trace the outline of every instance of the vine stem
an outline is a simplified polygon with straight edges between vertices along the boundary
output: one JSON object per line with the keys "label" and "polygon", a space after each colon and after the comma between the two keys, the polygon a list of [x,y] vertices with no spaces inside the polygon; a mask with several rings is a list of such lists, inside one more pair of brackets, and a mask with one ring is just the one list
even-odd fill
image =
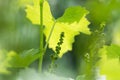
{"label": "vine stem", "polygon": [[41,74],[42,70],[42,65],[44,53],[43,44],[44,46],[44,42],[43,39],[44,41],[43,30],[43,0],[40,0],[40,54],[38,68],[38,70]]}

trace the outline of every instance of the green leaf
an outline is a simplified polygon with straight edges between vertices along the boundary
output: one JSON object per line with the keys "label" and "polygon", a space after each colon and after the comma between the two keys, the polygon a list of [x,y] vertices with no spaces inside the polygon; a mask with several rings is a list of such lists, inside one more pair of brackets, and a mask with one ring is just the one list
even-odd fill
{"label": "green leaf", "polygon": [[119,80],[120,78],[119,73],[120,75],[120,65],[119,58],[115,57],[116,58],[108,58],[107,53],[107,51],[105,47],[102,49],[101,48],[101,52],[102,56],[101,54],[102,59],[100,61],[100,73],[103,75],[105,75],[107,80]]}
{"label": "green leaf", "polygon": [[119,57],[120,55],[120,46],[119,46],[115,44],[110,45],[112,46],[107,47],[107,54],[111,57]]}
{"label": "green leaf", "polygon": [[22,52],[24,53],[14,55],[13,58],[10,63],[11,63],[12,67],[27,67],[28,66],[38,58],[39,58],[39,53],[38,55],[39,51],[38,49],[31,49],[29,50]]}
{"label": "green leaf", "polygon": [[16,53],[13,51],[8,52],[4,50],[0,50],[0,73],[3,74],[10,74],[10,71],[7,69],[11,67],[11,64],[9,63],[12,59],[12,58]]}
{"label": "green leaf", "polygon": [[82,17],[88,13],[89,13],[87,10],[79,6],[74,6],[76,7],[71,7],[65,10],[65,12],[63,16],[58,19],[57,20],[57,21],[66,23],[70,23],[77,22],[78,23]]}
{"label": "green leaf", "polygon": [[[30,21],[34,24],[40,24],[40,18],[39,20],[40,16],[39,12],[40,14],[40,10],[39,7],[40,9],[39,2],[41,0],[33,0],[34,5],[28,5],[25,7],[27,7],[26,11],[27,15],[26,16],[29,20],[30,18]],[[48,5],[47,1],[44,1],[44,5],[43,12],[44,13],[43,16],[44,19],[43,22],[45,26],[49,26],[53,25],[54,21],[54,20],[51,13],[49,3]]]}
{"label": "green leaf", "polygon": [[[74,38],[75,36],[80,34],[80,32],[82,32],[86,34],[90,34],[90,32],[88,26],[90,24],[88,20],[84,17],[88,14],[88,11],[83,8],[79,6],[72,7],[67,9],[62,17],[61,17],[56,20],[53,17],[50,10],[50,7],[47,1],[44,1],[43,14],[43,18],[44,18],[43,22],[45,26],[44,31],[44,33],[46,37],[46,41],[48,40],[51,30],[53,27],[54,25],[54,28],[52,32],[52,34],[48,43],[49,43],[49,48],[52,48],[55,52],[55,48],[59,40],[61,32],[64,32],[65,36],[63,43],[61,46],[61,50],[59,56],[60,57],[66,52],[69,50],[72,50],[72,45],[74,41]],[[39,7],[39,0],[35,0],[33,6],[28,5],[26,11],[28,20],[29,18],[30,20],[33,24],[40,24],[39,21],[40,23]]]}
{"label": "green leaf", "polygon": [[118,58],[120,55],[120,46],[119,46],[115,44],[111,44],[110,46],[105,46],[105,50],[106,48],[108,58]]}

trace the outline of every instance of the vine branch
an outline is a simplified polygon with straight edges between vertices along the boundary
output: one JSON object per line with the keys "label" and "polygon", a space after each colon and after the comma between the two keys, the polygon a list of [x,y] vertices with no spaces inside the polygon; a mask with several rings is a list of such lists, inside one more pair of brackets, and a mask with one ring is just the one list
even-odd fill
{"label": "vine branch", "polygon": [[43,39],[44,41],[43,32],[43,0],[40,0],[40,54],[38,67],[38,71],[41,72],[42,72],[42,68],[43,56],[44,56],[43,51]]}

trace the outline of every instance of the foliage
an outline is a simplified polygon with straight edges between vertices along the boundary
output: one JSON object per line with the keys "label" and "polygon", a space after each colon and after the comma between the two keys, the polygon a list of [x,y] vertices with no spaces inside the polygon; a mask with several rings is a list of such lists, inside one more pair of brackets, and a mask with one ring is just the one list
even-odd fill
{"label": "foliage", "polygon": [[[119,20],[118,20],[120,11],[119,7],[120,1],[118,0],[109,0],[111,1],[103,0],[90,0],[92,1],[84,0],[68,0],[70,1],[64,0],[25,0],[15,0],[17,1],[11,0],[12,1],[6,0],[7,1],[0,0],[0,12],[1,16],[0,21],[0,32],[1,30],[0,39],[0,80],[34,80],[32,79],[41,80],[49,80],[47,79],[59,80],[102,80],[106,78],[106,80],[119,80],[120,69],[119,64],[120,59],[120,55]],[[71,5],[77,5],[77,6],[71,6],[64,11],[60,9]],[[53,10],[54,8],[48,3],[52,3],[57,10]],[[79,2],[86,8],[78,6]],[[55,15],[59,15],[61,17],[56,18]],[[105,26],[104,20],[107,24]],[[68,52],[70,54],[64,54]],[[44,49],[41,49],[41,45],[42,47]],[[91,13],[88,15],[86,14]],[[59,6],[62,5],[62,7]],[[44,31],[44,36],[43,34]]]}
{"label": "foliage", "polygon": [[[46,35],[46,40],[48,40],[50,32],[51,32],[52,27],[54,27],[53,32],[52,30],[52,34],[49,41],[49,47],[53,49],[55,52],[55,49],[56,45],[59,40],[59,36],[61,32],[64,32],[65,35],[64,42],[61,46],[61,51],[59,56],[62,57],[63,54],[69,50],[72,50],[72,44],[74,41],[74,36],[78,35],[81,32],[88,34],[90,34],[89,28],[87,27],[89,23],[85,17],[87,13],[88,15],[88,11],[83,8],[79,6],[68,8],[65,12],[63,16],[55,20],[52,15],[50,9],[50,7],[47,1],[45,1],[44,3],[44,7],[43,14],[44,12],[43,18],[44,16],[44,21],[43,21],[45,26],[44,31],[45,37]],[[34,0],[34,6],[32,6],[28,5],[26,10],[27,14],[27,17],[31,20],[33,24],[39,24],[40,21],[39,16],[40,18],[39,11],[39,6],[38,2],[40,2],[36,0],[35,2]]]}
{"label": "foliage", "polygon": [[36,61],[34,60],[38,59],[39,55],[38,56],[39,50],[37,49],[32,49],[28,50],[23,52],[24,53],[17,54],[16,52],[12,51],[8,52],[3,50],[0,50],[0,73],[8,73],[6,74],[10,73],[10,71],[6,69],[14,67],[15,68],[19,68],[17,67],[22,68],[29,66],[33,61]]}
{"label": "foliage", "polygon": [[110,46],[105,46],[105,47],[107,51],[108,58],[118,58],[120,55],[120,46],[119,46],[115,44],[111,44]]}
{"label": "foliage", "polygon": [[17,54],[13,51],[8,52],[4,50],[0,50],[0,73],[5,74],[10,74],[10,70],[9,72],[8,68],[12,67],[10,63],[10,62],[12,59],[14,55],[15,55]]}
{"label": "foliage", "polygon": [[100,72],[102,75],[106,75],[107,80],[115,80],[119,79],[119,77],[120,71],[119,73],[120,68],[119,57],[120,47],[119,47],[116,45],[112,44],[111,46],[104,46],[100,51],[102,59],[100,61]]}
{"label": "foliage", "polygon": [[32,49],[25,51],[19,54],[14,55],[11,61],[10,60],[10,65],[11,63],[12,67],[17,68],[22,68],[27,67],[34,61],[39,58],[39,54],[37,53],[39,53],[39,49]]}

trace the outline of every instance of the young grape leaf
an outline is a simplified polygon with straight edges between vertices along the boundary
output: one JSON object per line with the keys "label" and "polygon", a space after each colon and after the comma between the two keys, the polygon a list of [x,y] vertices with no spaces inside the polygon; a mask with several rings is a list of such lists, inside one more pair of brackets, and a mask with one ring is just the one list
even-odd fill
{"label": "young grape leaf", "polygon": [[120,78],[119,73],[120,75],[120,68],[119,59],[117,58],[113,58],[115,59],[105,59],[107,60],[103,62],[105,63],[101,64],[101,73],[102,75],[106,75],[107,80],[119,80]]}
{"label": "young grape leaf", "polygon": [[119,46],[115,44],[111,44],[111,46],[106,46],[107,53],[108,57],[112,58],[116,58],[120,56],[120,46]]}
{"label": "young grape leaf", "polygon": [[[26,12],[27,14],[26,16],[29,20],[30,18],[30,21],[34,24],[40,24],[40,16],[41,18],[40,14],[40,10],[39,7],[40,9],[39,2],[41,0],[33,0],[33,4],[35,5],[31,6],[33,5],[28,5],[25,7],[27,7]],[[47,1],[44,1],[43,12],[43,18],[44,18],[43,22],[45,26],[52,26],[54,22],[54,20],[51,13],[49,3],[48,5]]]}
{"label": "young grape leaf", "polygon": [[[100,73],[103,75],[105,75],[107,80],[119,80],[120,78],[119,73],[120,75],[120,67],[119,58],[117,57],[112,58],[108,58],[107,52],[109,52],[106,48],[105,46],[102,50],[101,48],[101,52],[100,50],[102,59],[100,61]],[[110,47],[111,47],[111,46],[110,45]],[[113,54],[113,56],[114,56],[114,55]]]}
{"label": "young grape leaf", "polygon": [[16,53],[13,51],[8,52],[4,50],[0,50],[0,73],[3,74],[9,74],[11,72],[7,69],[11,67],[11,64],[9,63],[12,59],[12,58]]}
{"label": "young grape leaf", "polygon": [[108,58],[118,58],[120,55],[120,46],[119,46],[115,44],[111,44],[110,46],[104,46],[104,47],[106,51],[106,55],[107,53]]}
{"label": "young grape leaf", "polygon": [[[43,22],[45,26],[44,31],[44,33],[46,37],[46,41],[48,40],[50,32],[54,25],[54,28],[52,32],[52,34],[48,43],[49,43],[49,47],[53,49],[55,52],[55,48],[59,40],[60,36],[60,35],[63,31],[65,35],[63,43],[61,46],[61,50],[59,56],[60,57],[66,52],[69,50],[72,50],[72,43],[74,42],[74,38],[75,36],[80,34],[80,32],[82,32],[86,34],[90,34],[90,32],[88,26],[90,24],[88,20],[84,17],[88,14],[88,11],[85,9],[79,6],[71,7],[66,10],[63,16],[55,20],[52,15],[50,9],[50,7],[47,1],[44,1],[43,12],[43,18],[44,18]],[[40,24],[40,13],[39,15],[40,9],[39,4],[39,0],[35,0],[33,6],[28,5],[26,11],[28,20],[29,18],[31,22],[32,21],[33,24]]]}
{"label": "young grape leaf", "polygon": [[10,63],[12,66],[13,67],[27,67],[28,66],[34,61],[38,58],[39,58],[39,54],[37,53],[39,53],[39,49],[32,49],[25,51],[22,53],[14,55],[12,61],[11,59]]}

